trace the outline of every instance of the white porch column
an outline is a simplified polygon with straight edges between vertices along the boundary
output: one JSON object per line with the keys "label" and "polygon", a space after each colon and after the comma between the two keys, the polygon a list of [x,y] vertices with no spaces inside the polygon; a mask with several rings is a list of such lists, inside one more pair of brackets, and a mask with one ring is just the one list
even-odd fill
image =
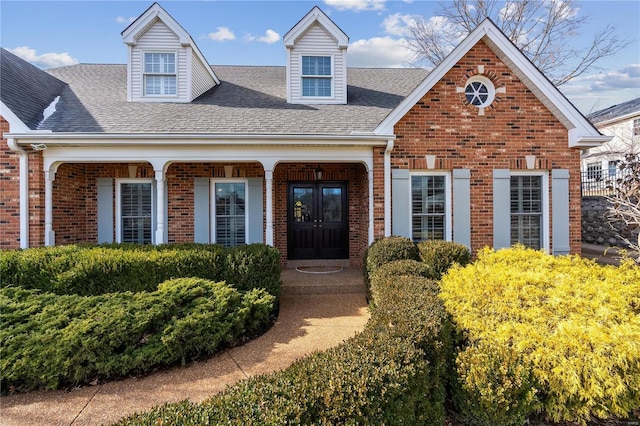
{"label": "white porch column", "polygon": [[56,172],[52,170],[45,170],[45,175],[45,246],[55,246],[55,233],[53,230],[53,182],[55,179]]}
{"label": "white porch column", "polygon": [[392,198],[391,189],[391,152],[394,147],[394,140],[388,140],[386,149],[384,153],[384,200],[385,222],[384,233],[385,237],[391,236],[392,232],[391,221],[392,217],[391,214],[391,196]]}
{"label": "white porch column", "polygon": [[272,246],[274,245],[274,238],[273,215],[273,170],[265,170],[265,176],[266,208],[266,244]]}
{"label": "white porch column", "polygon": [[374,204],[375,206],[374,199],[374,183],[373,181],[374,177],[374,173],[371,167],[368,172],[369,196],[369,217],[368,238],[368,242],[370,246],[374,241]]}
{"label": "white porch column", "polygon": [[155,244],[157,245],[166,243],[165,238],[165,180],[164,171],[162,170],[154,170],[156,182],[156,221]]}

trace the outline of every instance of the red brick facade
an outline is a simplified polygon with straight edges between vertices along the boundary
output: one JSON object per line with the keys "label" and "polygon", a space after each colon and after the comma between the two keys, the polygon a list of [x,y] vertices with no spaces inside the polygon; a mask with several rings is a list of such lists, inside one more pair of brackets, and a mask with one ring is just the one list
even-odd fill
{"label": "red brick facade", "polygon": [[[482,40],[454,66],[446,74],[394,127],[397,138],[392,155],[392,168],[417,170],[426,169],[425,154],[436,155],[440,161],[436,169],[471,169],[471,245],[473,251],[493,244],[493,193],[492,174],[494,169],[526,169],[524,155],[536,155],[537,167],[551,173],[551,169],[570,169],[570,240],[572,253],[580,253],[580,178],[579,174],[580,150],[568,148],[568,134],[566,129],[495,54]],[[464,87],[467,79],[478,72],[478,65],[484,66],[484,74],[492,80],[496,88],[504,88],[506,93],[498,93],[492,105],[481,115],[474,105],[465,105],[464,93],[457,92],[457,87]]]}
{"label": "red brick facade", "polygon": [[[538,170],[566,169],[570,170],[570,246],[573,253],[580,251],[580,213],[579,150],[569,149],[567,130],[492,51],[481,40],[397,123],[394,130],[397,137],[391,156],[391,166],[395,169],[426,170],[425,154],[437,155],[437,170],[470,169],[471,245],[474,251],[493,244],[493,189],[492,174],[495,169],[525,169],[524,155],[536,155]],[[129,178],[129,163],[94,164],[86,163],[78,164],[65,163],[58,168],[53,186],[53,226],[57,244],[97,242],[97,178]],[[166,222],[169,244],[194,241],[194,178],[224,177],[224,165],[233,166],[234,177],[265,177],[263,166],[258,161],[243,163],[174,163],[169,166],[166,175],[168,213]],[[349,251],[351,265],[360,265],[369,237],[369,178],[365,167],[358,163],[322,164],[324,180],[348,182],[349,216]],[[19,248],[19,155],[8,148],[7,141],[2,139],[0,166],[0,248]],[[274,169],[273,180],[274,245],[281,251],[283,261],[287,260],[287,182],[314,180],[316,163],[280,163]],[[41,153],[29,152],[29,229],[31,247],[44,245],[44,173]],[[484,73],[500,91],[492,105],[481,116],[477,107],[465,103],[464,93],[459,92],[469,77],[477,73],[479,64],[484,67]],[[374,238],[382,238],[385,232],[384,147],[373,148],[373,224]],[[153,169],[148,163],[137,163],[136,178],[154,178]],[[8,130],[8,123],[0,117],[0,129],[3,134]],[[263,207],[267,196],[263,193]]]}

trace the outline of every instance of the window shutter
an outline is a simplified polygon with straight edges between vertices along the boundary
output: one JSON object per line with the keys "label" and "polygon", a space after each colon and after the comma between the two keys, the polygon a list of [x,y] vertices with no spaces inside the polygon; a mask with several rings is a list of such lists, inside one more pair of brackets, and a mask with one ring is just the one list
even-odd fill
{"label": "window shutter", "polygon": [[114,189],[113,184],[113,179],[109,178],[97,178],[97,241],[99,244],[104,243],[113,243],[114,239],[114,221],[113,198]]}
{"label": "window shutter", "polygon": [[511,231],[510,226],[511,221],[510,200],[510,171],[507,169],[495,169],[493,172],[493,222],[494,242],[493,244],[495,249],[510,247],[511,243],[511,239],[510,235]]}
{"label": "window shutter", "polygon": [[470,235],[471,227],[470,200],[470,169],[454,169],[452,173],[453,181],[452,185],[453,199],[453,240],[458,243],[466,245],[469,249],[471,247]]}
{"label": "window shutter", "polygon": [[410,207],[411,209],[410,195],[411,191],[410,186],[410,177],[409,170],[399,169],[392,169],[392,234],[409,238],[412,238],[411,234]]}
{"label": "window shutter", "polygon": [[259,177],[248,179],[248,192],[247,196],[249,208],[248,217],[248,221],[247,228],[248,230],[247,243],[264,243],[263,220],[263,178]]}
{"label": "window shutter", "polygon": [[570,237],[569,230],[570,226],[569,213],[569,171],[565,169],[554,169],[552,172],[552,248],[554,255],[562,255],[570,253]]}
{"label": "window shutter", "polygon": [[207,244],[210,243],[210,224],[211,220],[210,215],[210,178],[194,178],[194,242]]}

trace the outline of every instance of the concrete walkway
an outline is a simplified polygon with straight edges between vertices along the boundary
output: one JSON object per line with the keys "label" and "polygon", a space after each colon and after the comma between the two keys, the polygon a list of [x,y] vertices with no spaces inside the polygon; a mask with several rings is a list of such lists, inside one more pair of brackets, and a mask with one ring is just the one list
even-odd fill
{"label": "concrete walkway", "polygon": [[93,386],[80,387],[71,391],[39,391],[8,396],[0,398],[0,426],[48,425],[79,426],[109,424],[136,412],[145,411],[156,405],[188,399],[199,402],[245,378],[286,368],[296,360],[314,351],[328,349],[355,335],[362,330],[369,317],[361,271],[356,268],[345,268],[338,272],[325,274],[307,272],[322,272],[321,268],[303,273],[289,268],[282,272],[283,288],[279,316],[275,324],[266,334],[240,347],[233,348],[211,358],[194,363],[186,367],[177,367],[146,376],[126,379]]}

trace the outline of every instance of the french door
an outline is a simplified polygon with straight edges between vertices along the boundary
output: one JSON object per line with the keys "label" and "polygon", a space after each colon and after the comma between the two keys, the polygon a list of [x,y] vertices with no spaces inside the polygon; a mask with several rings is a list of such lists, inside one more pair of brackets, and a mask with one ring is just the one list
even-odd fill
{"label": "french door", "polygon": [[288,259],[344,259],[349,257],[347,184],[343,182],[300,182],[298,183],[289,183],[288,192]]}

